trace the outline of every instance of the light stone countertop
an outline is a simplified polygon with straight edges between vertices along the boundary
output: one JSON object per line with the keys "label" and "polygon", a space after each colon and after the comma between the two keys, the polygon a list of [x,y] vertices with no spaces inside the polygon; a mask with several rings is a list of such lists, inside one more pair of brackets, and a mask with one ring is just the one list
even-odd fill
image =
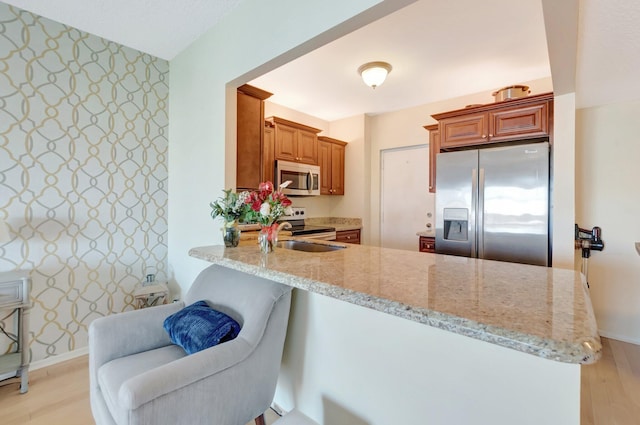
{"label": "light stone countertop", "polygon": [[430,237],[435,238],[435,230],[426,230],[424,231],[416,232],[416,235],[420,237]]}
{"label": "light stone countertop", "polygon": [[314,217],[305,219],[305,224],[310,225],[323,226],[334,227],[338,231],[342,231],[355,230],[362,229],[362,220],[359,218],[328,217],[327,217]]}
{"label": "light stone countertop", "polygon": [[267,255],[260,254],[258,246],[253,244],[231,248],[212,246],[194,248],[188,253],[193,257],[292,286],[505,347],[560,362],[589,364],[601,357],[601,344],[591,303],[583,276],[577,271],[468,258],[365,246],[316,241],[320,243],[344,246],[348,248],[329,252],[311,253],[279,248]]}

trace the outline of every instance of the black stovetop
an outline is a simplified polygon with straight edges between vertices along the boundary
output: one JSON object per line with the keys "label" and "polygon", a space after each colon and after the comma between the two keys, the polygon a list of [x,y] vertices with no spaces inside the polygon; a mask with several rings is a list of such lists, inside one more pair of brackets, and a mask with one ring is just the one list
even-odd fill
{"label": "black stovetop", "polygon": [[335,231],[335,228],[331,227],[321,226],[307,225],[301,224],[303,225],[294,225],[289,229],[282,229],[285,230],[291,231],[293,236],[301,235],[318,233],[329,232]]}

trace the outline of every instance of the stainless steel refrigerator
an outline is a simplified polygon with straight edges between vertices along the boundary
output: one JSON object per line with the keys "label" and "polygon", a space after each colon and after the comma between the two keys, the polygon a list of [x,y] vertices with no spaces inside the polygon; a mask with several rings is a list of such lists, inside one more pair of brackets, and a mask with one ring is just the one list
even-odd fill
{"label": "stainless steel refrigerator", "polygon": [[546,266],[550,265],[549,212],[549,144],[545,142],[531,144],[441,153],[437,155],[436,184],[436,253],[447,254]]}

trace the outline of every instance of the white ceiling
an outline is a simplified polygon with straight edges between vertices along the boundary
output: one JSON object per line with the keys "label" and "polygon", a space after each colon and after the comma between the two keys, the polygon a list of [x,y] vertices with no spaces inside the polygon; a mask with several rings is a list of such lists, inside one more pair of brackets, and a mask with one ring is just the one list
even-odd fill
{"label": "white ceiling", "polygon": [[[542,12],[542,0],[418,0],[420,1],[331,43],[255,80],[255,85],[275,93],[271,101],[328,120],[359,114],[394,110],[477,92],[492,91],[503,86],[549,76],[550,71]],[[210,28],[243,0],[1,0],[6,3],[153,55],[170,60]],[[640,99],[640,0],[572,0],[579,8],[576,84],[576,101],[579,108]],[[356,72],[359,65],[372,60],[386,60],[395,67],[384,84],[373,90],[363,84]],[[567,40],[551,39],[550,45]]]}
{"label": "white ceiling", "polygon": [[222,17],[236,6],[242,0],[64,0],[2,0],[3,2],[81,30],[158,57],[170,60],[217,23]]}
{"label": "white ceiling", "polygon": [[[329,121],[362,113],[379,113],[485,91],[490,93],[498,88],[550,76],[545,30],[540,0],[485,0],[479,8],[477,0],[420,0],[384,18],[343,37],[254,80],[249,83],[273,93],[270,101]],[[374,90],[364,84],[357,73],[358,66],[371,61],[385,61],[393,65],[393,69],[383,84]]]}

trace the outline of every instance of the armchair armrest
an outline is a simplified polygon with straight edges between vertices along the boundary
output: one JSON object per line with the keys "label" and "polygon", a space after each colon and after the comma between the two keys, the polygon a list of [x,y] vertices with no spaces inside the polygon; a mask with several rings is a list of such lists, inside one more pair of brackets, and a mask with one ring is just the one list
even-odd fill
{"label": "armchair armrest", "polygon": [[184,307],[184,303],[178,302],[170,304],[145,309],[130,311],[96,319],[91,324],[89,328],[89,356],[90,378],[93,385],[97,385],[97,370],[104,364],[114,359],[133,354],[157,348],[171,344],[171,340],[163,327],[164,319]]}
{"label": "armchair armrest", "polygon": [[[120,405],[131,410],[136,409],[146,403],[165,395],[171,394],[177,396],[181,390],[198,381],[203,382],[209,381],[213,385],[217,381],[211,378],[243,362],[254,351],[255,347],[248,343],[244,338],[238,338],[193,354],[135,376],[124,382],[120,388],[118,396]],[[236,387],[240,386],[241,382],[236,382]]]}

